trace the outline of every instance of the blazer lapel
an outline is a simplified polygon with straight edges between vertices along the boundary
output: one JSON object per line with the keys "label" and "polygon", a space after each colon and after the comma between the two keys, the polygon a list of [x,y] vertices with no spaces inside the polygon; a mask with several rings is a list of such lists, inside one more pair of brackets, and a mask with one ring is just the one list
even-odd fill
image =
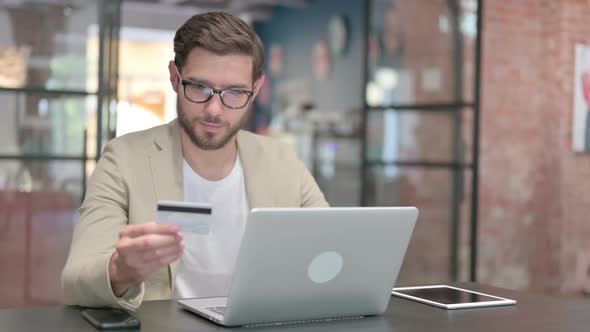
{"label": "blazer lapel", "polygon": [[276,202],[273,190],[272,181],[269,163],[259,144],[253,138],[251,133],[240,131],[237,136],[237,141],[239,156],[242,163],[245,184],[248,201],[250,209],[260,207],[274,207]]}
{"label": "blazer lapel", "polygon": [[[155,148],[150,155],[150,163],[157,200],[167,200],[184,201],[183,173],[182,162],[183,161],[178,120],[174,120],[168,124],[168,129],[165,133],[155,138],[154,142]],[[169,265],[169,284],[171,293],[174,287],[174,277],[178,269],[179,260]]]}

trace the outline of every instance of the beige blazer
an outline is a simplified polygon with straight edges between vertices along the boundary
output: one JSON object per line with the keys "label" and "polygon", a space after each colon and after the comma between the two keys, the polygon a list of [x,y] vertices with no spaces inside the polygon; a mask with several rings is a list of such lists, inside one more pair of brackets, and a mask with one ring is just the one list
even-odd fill
{"label": "beige blazer", "polygon": [[[85,199],[80,209],[80,219],[75,227],[69,257],[62,273],[62,283],[66,303],[87,306],[105,306],[124,307],[133,311],[145,300],[169,299],[173,291],[178,261],[155,273],[139,287],[132,288],[119,298],[114,295],[110,286],[108,264],[115,247],[120,229],[125,225],[156,221],[156,204],[158,200],[183,200],[183,185],[182,156],[179,123],[175,120],[167,124],[114,139],[105,146],[103,154],[89,181]],[[328,203],[309,172],[290,147],[272,139],[240,130],[237,136],[238,151],[243,167],[246,191],[250,208],[261,207],[327,207]]]}

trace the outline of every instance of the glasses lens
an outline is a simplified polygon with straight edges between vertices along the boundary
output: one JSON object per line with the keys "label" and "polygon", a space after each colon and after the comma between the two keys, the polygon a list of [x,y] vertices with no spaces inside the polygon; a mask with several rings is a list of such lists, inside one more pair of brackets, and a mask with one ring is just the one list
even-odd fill
{"label": "glasses lens", "polygon": [[185,92],[187,99],[188,99],[195,102],[203,102],[207,100],[210,96],[212,91],[211,89],[203,85],[199,84],[187,84],[185,88]]}
{"label": "glasses lens", "polygon": [[223,102],[226,106],[233,108],[240,108],[244,107],[247,103],[249,98],[248,94],[242,91],[230,90],[228,90],[224,92],[222,96]]}

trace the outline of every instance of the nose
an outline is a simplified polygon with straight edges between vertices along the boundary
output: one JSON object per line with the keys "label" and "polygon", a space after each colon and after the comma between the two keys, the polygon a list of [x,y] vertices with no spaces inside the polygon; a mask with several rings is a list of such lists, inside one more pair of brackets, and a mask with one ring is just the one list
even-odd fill
{"label": "nose", "polygon": [[223,111],[224,107],[223,103],[221,102],[221,98],[220,94],[215,93],[213,96],[207,103],[205,103],[204,111],[209,114],[213,116],[221,115]]}

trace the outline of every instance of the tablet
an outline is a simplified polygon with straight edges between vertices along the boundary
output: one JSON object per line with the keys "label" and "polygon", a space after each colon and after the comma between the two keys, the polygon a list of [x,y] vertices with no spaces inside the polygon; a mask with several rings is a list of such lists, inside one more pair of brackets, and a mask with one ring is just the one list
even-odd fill
{"label": "tablet", "polygon": [[495,306],[514,305],[517,301],[509,299],[446,285],[431,285],[429,286],[399,287],[393,289],[392,295],[446,309],[457,309]]}

